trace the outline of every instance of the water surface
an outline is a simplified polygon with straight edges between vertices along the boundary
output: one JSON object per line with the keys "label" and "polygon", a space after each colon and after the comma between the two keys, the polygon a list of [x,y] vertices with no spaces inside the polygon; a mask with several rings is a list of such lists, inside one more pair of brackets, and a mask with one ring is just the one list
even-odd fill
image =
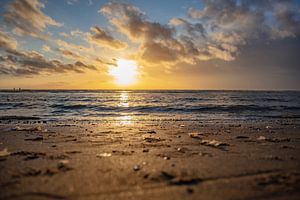
{"label": "water surface", "polygon": [[284,118],[289,119],[296,119],[300,118],[300,92],[294,91],[189,91],[107,91],[87,91],[28,91],[16,92],[0,91],[0,116],[3,118],[8,116],[31,117],[37,117],[46,120],[97,120],[120,121],[129,121],[182,120],[197,120],[201,121],[214,120],[253,120],[280,119]]}

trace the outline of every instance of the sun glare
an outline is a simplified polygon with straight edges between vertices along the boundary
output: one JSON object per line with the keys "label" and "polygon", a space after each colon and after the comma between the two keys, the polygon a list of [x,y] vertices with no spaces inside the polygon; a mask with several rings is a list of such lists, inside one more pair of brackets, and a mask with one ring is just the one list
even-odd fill
{"label": "sun glare", "polygon": [[138,73],[138,67],[136,62],[132,60],[128,60],[120,59],[117,62],[117,66],[111,66],[109,73],[111,75],[115,78],[115,82],[119,85],[123,86],[127,86],[132,84],[136,82],[137,77]]}

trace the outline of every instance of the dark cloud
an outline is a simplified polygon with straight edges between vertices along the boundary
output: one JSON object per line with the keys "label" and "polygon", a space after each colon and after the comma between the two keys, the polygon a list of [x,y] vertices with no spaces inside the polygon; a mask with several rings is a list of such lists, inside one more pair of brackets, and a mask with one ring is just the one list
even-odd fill
{"label": "dark cloud", "polygon": [[[240,46],[250,43],[254,40],[263,40],[261,41],[270,40],[268,41],[298,36],[300,32],[300,17],[299,6],[293,0],[268,0],[264,1],[254,0],[255,1],[245,0],[241,1],[235,0],[212,0],[210,1],[204,1],[205,5],[203,9],[199,10],[194,8],[190,8],[188,14],[193,20],[200,21],[208,32],[210,33],[208,38],[211,44],[212,44],[219,49],[225,45],[238,50]],[[234,58],[237,51],[229,51]]]}
{"label": "dark cloud", "polygon": [[114,49],[123,49],[127,47],[127,45],[126,43],[116,39],[109,33],[103,29],[97,26],[95,26],[91,28],[92,34],[88,34],[89,41],[93,42],[101,46],[105,46]]}
{"label": "dark cloud", "polygon": [[52,26],[62,26],[62,24],[56,21],[42,12],[41,10],[45,5],[38,0],[14,0],[7,6],[7,10],[4,16],[4,20],[7,24],[12,26],[14,28],[14,32],[19,35],[25,36],[29,36],[41,39],[46,39],[47,35],[44,32],[47,26],[51,25]]}
{"label": "dark cloud", "polygon": [[34,51],[28,52],[20,52],[16,50],[7,50],[5,56],[1,56],[0,63],[0,74],[4,75],[21,76],[29,76],[42,74],[49,73],[47,74],[72,72],[79,73],[83,73],[87,70],[97,70],[96,66],[86,64],[80,61],[73,63],[66,64],[58,60],[47,60],[43,55],[39,53]]}

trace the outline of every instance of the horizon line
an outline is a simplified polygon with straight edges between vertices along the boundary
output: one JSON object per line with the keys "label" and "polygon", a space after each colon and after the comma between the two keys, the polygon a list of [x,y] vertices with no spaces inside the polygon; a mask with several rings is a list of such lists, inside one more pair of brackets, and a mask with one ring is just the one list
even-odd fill
{"label": "horizon line", "polygon": [[300,89],[187,89],[163,89],[125,89],[120,88],[114,89],[46,89],[42,88],[38,89],[26,88],[27,89],[17,88],[2,88],[4,89],[0,89],[0,92],[4,92],[2,91],[9,92],[13,92],[32,91],[300,91]]}

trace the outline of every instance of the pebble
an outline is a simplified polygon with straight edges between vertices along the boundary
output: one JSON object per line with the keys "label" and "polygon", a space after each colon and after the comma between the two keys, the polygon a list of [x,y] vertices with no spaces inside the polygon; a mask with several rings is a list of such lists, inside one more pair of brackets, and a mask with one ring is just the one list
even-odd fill
{"label": "pebble", "polygon": [[170,160],[170,157],[166,156],[162,159],[166,160]]}
{"label": "pebble", "polygon": [[134,165],[133,170],[135,171],[139,171],[140,170],[140,166],[138,165]]}

